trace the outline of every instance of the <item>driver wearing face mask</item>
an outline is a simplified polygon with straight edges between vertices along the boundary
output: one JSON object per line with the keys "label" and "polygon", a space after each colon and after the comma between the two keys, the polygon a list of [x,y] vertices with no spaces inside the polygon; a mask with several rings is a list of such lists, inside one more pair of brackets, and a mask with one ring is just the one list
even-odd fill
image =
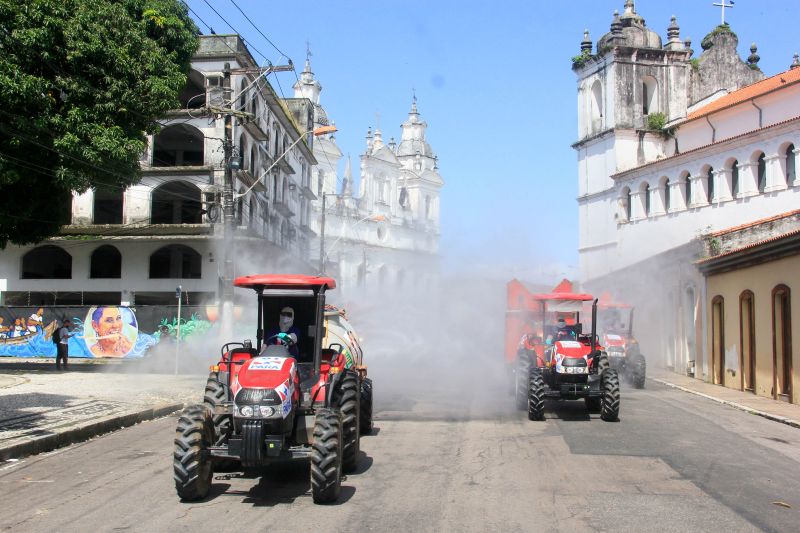
{"label": "driver wearing face mask", "polygon": [[300,337],[300,329],[294,325],[294,310],[290,307],[284,307],[281,311],[279,317],[279,324],[277,328],[275,328],[268,332],[267,339],[282,333],[288,335],[292,342],[288,348],[291,356],[297,358],[299,354],[298,341]]}

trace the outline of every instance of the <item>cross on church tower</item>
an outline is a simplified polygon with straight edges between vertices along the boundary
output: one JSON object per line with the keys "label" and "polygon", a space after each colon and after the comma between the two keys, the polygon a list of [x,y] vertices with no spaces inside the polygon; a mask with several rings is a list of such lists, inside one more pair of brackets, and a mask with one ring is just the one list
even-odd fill
{"label": "cross on church tower", "polygon": [[306,58],[308,62],[313,54],[311,50],[310,43],[307,39],[306,44],[307,49],[306,54]]}
{"label": "cross on church tower", "polygon": [[725,8],[733,8],[734,6],[734,2],[735,1],[731,0],[729,5],[726,2],[726,0],[721,0],[721,2],[719,3],[713,3],[713,6],[716,6],[721,8],[721,24],[724,25],[725,23]]}

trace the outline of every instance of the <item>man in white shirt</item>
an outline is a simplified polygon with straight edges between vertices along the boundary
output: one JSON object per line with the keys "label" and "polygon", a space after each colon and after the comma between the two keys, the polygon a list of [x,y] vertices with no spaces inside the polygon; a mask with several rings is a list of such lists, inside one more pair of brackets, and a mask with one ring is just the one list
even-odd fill
{"label": "man in white shirt", "polygon": [[56,347],[57,347],[56,365],[57,370],[61,370],[60,360],[63,359],[64,363],[64,370],[68,369],[68,339],[75,334],[70,332],[72,324],[69,319],[65,319],[62,324],[62,327],[58,330],[59,334],[59,341]]}

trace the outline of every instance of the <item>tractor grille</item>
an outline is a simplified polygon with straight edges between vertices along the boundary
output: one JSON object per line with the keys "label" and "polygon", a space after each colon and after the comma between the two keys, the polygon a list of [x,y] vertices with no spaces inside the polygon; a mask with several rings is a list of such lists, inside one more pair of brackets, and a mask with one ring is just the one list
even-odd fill
{"label": "tractor grille", "polygon": [[236,405],[279,405],[281,402],[279,397],[276,392],[272,389],[243,388],[236,394],[235,401]]}

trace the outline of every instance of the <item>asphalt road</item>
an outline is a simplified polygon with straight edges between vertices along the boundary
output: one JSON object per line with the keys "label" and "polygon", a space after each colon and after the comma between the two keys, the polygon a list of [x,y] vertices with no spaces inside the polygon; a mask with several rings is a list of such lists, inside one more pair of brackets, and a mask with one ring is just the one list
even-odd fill
{"label": "asphalt road", "polygon": [[301,463],[268,471],[262,478],[217,474],[210,497],[198,503],[180,503],[173,488],[171,459],[175,417],[149,422],[51,453],[0,466],[0,488],[3,506],[0,529],[18,531],[399,531],[796,531],[800,522],[800,430],[721,406],[705,399],[649,383],[646,391],[624,390],[620,423],[608,423],[586,415],[581,401],[548,406],[546,422],[533,423],[513,409],[511,398],[501,395],[488,402],[484,395],[439,388],[413,392],[399,386],[377,391],[376,435],[363,437],[360,470],[344,480],[341,501],[333,506],[314,506],[308,490],[308,468]]}

